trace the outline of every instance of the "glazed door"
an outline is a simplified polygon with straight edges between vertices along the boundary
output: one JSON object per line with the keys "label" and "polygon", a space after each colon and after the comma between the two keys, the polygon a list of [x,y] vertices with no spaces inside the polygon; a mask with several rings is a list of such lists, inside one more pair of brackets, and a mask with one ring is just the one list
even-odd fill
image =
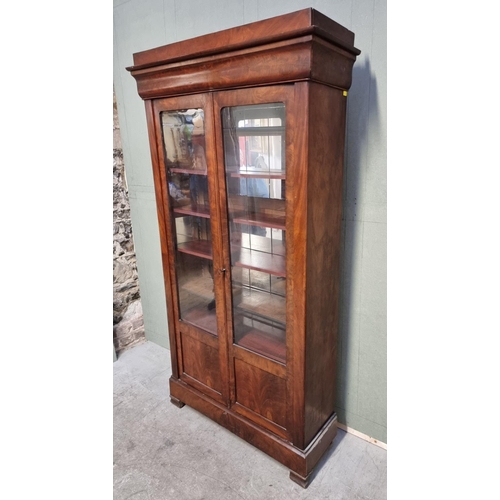
{"label": "glazed door", "polygon": [[228,403],[227,348],[225,338],[219,335],[221,328],[220,322],[225,323],[224,300],[217,291],[223,289],[223,278],[220,247],[220,225],[218,221],[215,139],[213,129],[212,99],[208,93],[194,96],[172,98],[155,101],[154,110],[156,141],[158,148],[162,193],[168,256],[164,256],[165,275],[169,277],[167,287],[168,306],[174,314],[175,341],[177,349],[178,375],[185,382],[218,401]]}
{"label": "glazed door", "polygon": [[230,380],[230,402],[234,410],[288,439],[287,422],[287,390],[286,375],[288,335],[287,319],[287,299],[289,288],[287,280],[287,254],[289,250],[287,240],[287,174],[290,153],[287,145],[290,141],[290,104],[294,86],[278,86],[264,88],[239,90],[216,93],[214,99],[214,111],[216,128],[224,259],[226,274],[225,286]]}

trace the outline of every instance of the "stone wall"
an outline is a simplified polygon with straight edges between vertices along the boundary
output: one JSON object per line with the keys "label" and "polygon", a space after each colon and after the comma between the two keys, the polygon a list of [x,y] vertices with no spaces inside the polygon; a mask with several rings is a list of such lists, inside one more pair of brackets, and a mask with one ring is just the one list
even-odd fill
{"label": "stone wall", "polygon": [[144,341],[145,339],[143,318],[132,230],[130,216],[130,212],[124,167],[123,156],[115,96],[113,92],[113,338],[116,351],[118,352]]}

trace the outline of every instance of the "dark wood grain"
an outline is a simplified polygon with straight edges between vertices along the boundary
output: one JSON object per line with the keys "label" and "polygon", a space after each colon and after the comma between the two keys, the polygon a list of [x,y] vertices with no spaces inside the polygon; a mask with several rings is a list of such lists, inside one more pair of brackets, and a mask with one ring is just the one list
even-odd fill
{"label": "dark wood grain", "polygon": [[185,403],[184,403],[176,398],[172,396],[170,396],[170,402],[176,406],[176,407],[181,408],[185,406]]}
{"label": "dark wood grain", "polygon": [[327,39],[351,50],[356,54],[360,53],[352,46],[354,42],[354,33],[315,10],[310,8],[224,30],[219,32],[201,36],[133,54],[134,68],[144,68],[175,61],[180,61],[206,55],[211,55],[230,52],[297,37],[302,34],[317,33]]}
{"label": "dark wood grain", "polygon": [[182,335],[183,358],[184,364],[184,373],[206,386],[221,394],[221,380],[219,367],[218,350],[203,343],[195,341],[191,336]]}
{"label": "dark wood grain", "polygon": [[286,429],[256,412],[236,402],[236,403],[232,405],[231,409],[235,412],[245,417],[261,427],[266,429],[272,432],[278,436],[289,441],[290,439],[290,434]]}
{"label": "dark wood grain", "polygon": [[[310,127],[308,150],[307,243],[306,313],[305,366],[305,446],[309,443],[334,412],[337,351],[338,314],[342,197],[343,155],[345,136],[345,112],[346,100],[341,91],[311,82],[309,86],[310,109],[309,113]],[[320,379],[323,383],[317,384]]]}
{"label": "dark wood grain", "polygon": [[220,344],[219,340],[215,334],[215,336],[208,332],[202,330],[188,323],[181,321],[180,325],[182,336],[187,336],[191,337],[194,341],[206,344],[214,349],[218,349]]}
{"label": "dark wood grain", "polygon": [[214,292],[216,304],[216,315],[218,331],[219,349],[219,366],[222,387],[221,391],[224,403],[229,407],[230,401],[230,393],[231,387],[229,350],[232,340],[227,334],[228,329],[227,322],[227,294],[225,289],[227,278],[225,271],[226,267],[225,250],[223,246],[222,227],[222,216],[220,211],[218,166],[220,162],[217,152],[215,124],[217,119],[214,115],[213,97],[211,94],[208,98],[208,104],[205,114],[205,133],[208,145],[206,153],[208,169],[208,181],[210,197],[210,210],[212,215],[211,222]]}
{"label": "dark wood grain", "polygon": [[243,406],[249,409],[284,428],[286,424],[285,413],[286,415],[286,399],[285,380],[246,363],[238,358],[234,360],[236,384],[236,401]]}
{"label": "dark wood grain", "polygon": [[309,486],[312,476],[312,472],[310,473],[305,477],[303,477],[293,471],[290,471],[289,478],[303,488],[307,488]]}
{"label": "dark wood grain", "polygon": [[232,355],[250,365],[257,367],[280,378],[286,379],[286,368],[283,363],[280,363],[257,354],[238,345],[234,344],[231,351]]}
{"label": "dark wood grain", "polygon": [[168,170],[172,173],[178,173],[191,175],[195,175],[206,176],[207,172],[203,170],[198,170],[189,168],[169,167],[170,168]]}
{"label": "dark wood grain", "polygon": [[281,340],[269,335],[267,335],[263,332],[249,329],[250,330],[238,338],[238,345],[284,364],[286,363],[286,344]]}
{"label": "dark wood grain", "polygon": [[[256,212],[285,217],[285,211],[286,201],[281,199],[267,198],[263,198],[248,196],[246,200],[251,207],[253,207]],[[227,198],[228,204],[236,211],[247,209],[247,205],[241,200],[241,196],[230,194]]]}
{"label": "dark wood grain", "polygon": [[153,98],[230,88],[261,85],[263,83],[284,82],[308,78],[311,66],[311,40],[308,46],[302,40],[291,42],[284,47],[259,47],[259,51],[249,51],[237,56],[233,54],[229,57],[225,55],[203,59],[188,66],[172,64],[164,68],[154,68],[147,70],[131,71],[136,80],[139,95],[143,98]]}
{"label": "dark wood grain", "polygon": [[332,417],[325,425],[306,449],[302,450],[294,446],[287,440],[281,438],[261,425],[257,425],[249,419],[211,398],[194,388],[177,379],[170,378],[170,391],[172,396],[207,416],[219,424],[278,461],[302,477],[307,477],[314,468],[321,457],[331,444],[337,432],[336,417]]}
{"label": "dark wood grain", "polygon": [[282,229],[282,230],[286,229],[284,216],[275,216],[257,213],[242,213],[240,214],[235,214],[232,220],[236,223],[243,224],[260,227],[269,228]]}
{"label": "dark wood grain", "polygon": [[289,402],[289,410],[287,414],[287,428],[292,432],[292,441],[296,447],[304,449],[304,369],[305,337],[306,333],[305,326],[306,271],[307,217],[307,153],[309,105],[307,83],[303,82],[294,85],[294,97],[289,115],[293,134],[287,135],[287,161],[288,169],[286,219],[287,237],[287,259],[286,263],[287,281],[287,336],[286,340],[288,365],[287,390],[287,398]]}
{"label": "dark wood grain", "polygon": [[[188,66],[182,63],[173,63],[160,67],[138,70],[132,69],[132,74],[136,80],[139,95],[145,99],[179,95],[224,89],[259,86],[263,84],[284,83],[305,80],[315,81],[346,90],[350,88],[352,81],[351,72],[355,57],[344,50],[334,46],[314,36],[307,36],[268,46],[262,46],[258,49],[249,49],[237,54],[212,56],[193,61]],[[316,45],[329,54],[331,58],[338,59],[337,63],[342,67],[342,71],[336,72],[327,65],[316,63]],[[326,62],[325,57],[321,57],[322,63]]]}

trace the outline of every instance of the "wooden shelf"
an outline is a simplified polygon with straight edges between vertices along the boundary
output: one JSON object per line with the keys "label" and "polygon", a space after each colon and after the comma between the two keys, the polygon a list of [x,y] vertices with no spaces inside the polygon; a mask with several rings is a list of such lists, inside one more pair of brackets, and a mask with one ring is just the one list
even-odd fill
{"label": "wooden shelf", "polygon": [[197,256],[205,259],[212,260],[212,246],[211,241],[203,240],[195,240],[178,244],[176,249],[180,252]]}
{"label": "wooden shelf", "polygon": [[235,314],[243,318],[251,318],[284,330],[286,321],[286,300],[284,296],[257,289],[244,286],[241,291],[241,296],[238,302],[234,304],[235,310]]}
{"label": "wooden shelf", "polygon": [[235,343],[240,346],[245,348],[251,351],[262,355],[284,364],[286,363],[286,348],[285,337],[281,338],[278,338],[255,329],[250,329],[247,333],[243,334]]}
{"label": "wooden shelf", "polygon": [[276,216],[264,214],[255,214],[243,213],[232,218],[235,223],[244,224],[261,227],[268,228],[280,229],[285,230],[285,216]]}
{"label": "wooden shelf", "polygon": [[186,168],[172,167],[170,167],[169,170],[170,173],[178,173],[194,175],[201,175],[206,176],[208,171],[204,170],[198,170]]}
{"label": "wooden shelf", "polygon": [[185,322],[193,325],[206,331],[215,336],[218,336],[217,329],[216,314],[215,309],[209,310],[205,307],[194,308],[182,314],[181,320]]}
{"label": "wooden shelf", "polygon": [[246,171],[226,171],[230,176],[234,178],[254,178],[277,179],[286,179],[286,171],[282,170],[257,170],[255,171],[251,170]]}
{"label": "wooden shelf", "polygon": [[206,218],[210,218],[210,212],[209,207],[200,206],[194,207],[191,205],[185,205],[185,206],[173,208],[174,213],[182,215],[189,215],[201,217]]}
{"label": "wooden shelf", "polygon": [[285,126],[243,126],[236,129],[237,136],[240,137],[256,136],[260,137],[277,136],[283,136],[285,132]]}
{"label": "wooden shelf", "polygon": [[277,276],[286,277],[286,261],[284,256],[261,252],[257,250],[252,250],[245,248],[241,248],[239,258],[234,264],[236,266],[255,270],[269,273]]}

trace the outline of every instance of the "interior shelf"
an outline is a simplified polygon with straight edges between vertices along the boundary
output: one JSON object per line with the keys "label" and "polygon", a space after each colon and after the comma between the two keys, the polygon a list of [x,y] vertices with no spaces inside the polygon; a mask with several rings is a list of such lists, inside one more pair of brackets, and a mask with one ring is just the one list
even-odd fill
{"label": "interior shelf", "polygon": [[260,214],[250,213],[243,213],[232,218],[235,223],[244,224],[261,227],[279,229],[285,230],[285,216],[276,216],[259,213]]}
{"label": "interior shelf", "polygon": [[279,338],[254,329],[249,329],[249,331],[240,336],[236,344],[254,352],[270,358],[283,364],[286,364],[286,346],[284,338]]}
{"label": "interior shelf", "polygon": [[192,241],[188,241],[177,245],[177,250],[184,253],[194,255],[205,259],[212,260],[212,246],[211,241],[205,240],[194,240]]}
{"label": "interior shelf", "polygon": [[277,276],[286,277],[286,261],[285,256],[262,252],[257,250],[251,250],[247,248],[241,248],[239,257],[234,264],[236,266],[268,273]]}
{"label": "interior shelf", "polygon": [[229,175],[234,178],[254,178],[277,179],[286,179],[286,171],[282,170],[249,170],[247,171],[228,171]]}
{"label": "interior shelf", "polygon": [[199,206],[185,205],[185,206],[173,208],[173,212],[177,214],[184,215],[189,215],[201,217],[206,218],[210,218],[210,212],[209,207]]}
{"label": "interior shelf", "polygon": [[170,173],[177,173],[195,175],[201,175],[206,176],[208,171],[204,170],[199,170],[187,168],[174,167],[170,167],[169,169]]}
{"label": "interior shelf", "polygon": [[215,309],[209,310],[205,307],[197,307],[199,308],[194,308],[182,314],[181,320],[185,322],[193,325],[206,331],[215,336],[218,336],[217,331],[216,314]]}
{"label": "interior shelf", "polygon": [[244,317],[256,318],[264,323],[273,325],[284,330],[286,321],[286,300],[284,296],[244,286],[241,291],[241,295],[239,301],[235,306],[235,314]]}

